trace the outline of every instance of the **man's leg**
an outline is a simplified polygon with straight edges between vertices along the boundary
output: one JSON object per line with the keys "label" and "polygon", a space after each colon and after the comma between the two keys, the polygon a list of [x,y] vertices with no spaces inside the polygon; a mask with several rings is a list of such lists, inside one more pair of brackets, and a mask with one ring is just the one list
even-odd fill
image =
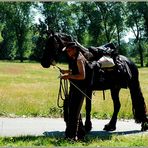
{"label": "man's leg", "polygon": [[[80,113],[84,98],[83,94],[78,90],[76,89],[78,88],[72,87],[70,88],[69,101],[69,113],[67,127],[65,132],[66,136],[66,138],[68,138],[76,140],[77,134],[78,134],[77,131],[78,133],[79,120],[81,117],[80,118]],[[80,123],[81,125],[83,124],[81,123]]]}

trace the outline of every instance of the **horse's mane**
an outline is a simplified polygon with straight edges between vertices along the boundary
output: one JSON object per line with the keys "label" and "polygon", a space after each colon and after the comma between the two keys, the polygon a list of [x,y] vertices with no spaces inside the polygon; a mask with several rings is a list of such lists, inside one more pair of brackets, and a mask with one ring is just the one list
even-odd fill
{"label": "horse's mane", "polygon": [[72,43],[70,42],[74,42],[77,46],[79,50],[84,56],[87,60],[91,60],[93,57],[92,53],[90,52],[89,52],[88,48],[85,47],[81,44],[75,39],[70,35],[68,35],[64,33],[58,33],[57,35],[60,39],[61,40],[65,42],[67,42],[67,44]]}

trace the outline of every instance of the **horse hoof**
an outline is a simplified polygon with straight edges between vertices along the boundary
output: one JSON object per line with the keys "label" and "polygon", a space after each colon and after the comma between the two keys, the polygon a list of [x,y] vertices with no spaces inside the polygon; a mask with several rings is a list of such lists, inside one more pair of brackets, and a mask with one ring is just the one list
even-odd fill
{"label": "horse hoof", "polygon": [[142,126],[141,131],[145,131],[148,130],[148,122],[144,122],[143,124],[142,122],[141,128]]}
{"label": "horse hoof", "polygon": [[86,133],[89,133],[90,132],[92,128],[92,124],[91,121],[87,121],[86,123],[85,121],[85,129]]}
{"label": "horse hoof", "polygon": [[112,131],[116,130],[116,127],[112,125],[108,124],[106,125],[105,125],[103,130],[108,131]]}

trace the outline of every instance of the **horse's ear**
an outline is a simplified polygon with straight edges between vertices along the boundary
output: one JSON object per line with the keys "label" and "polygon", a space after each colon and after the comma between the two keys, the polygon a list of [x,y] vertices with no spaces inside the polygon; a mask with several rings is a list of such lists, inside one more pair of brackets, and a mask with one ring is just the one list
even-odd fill
{"label": "horse's ear", "polygon": [[54,36],[55,34],[53,30],[47,26],[47,35],[51,35]]}

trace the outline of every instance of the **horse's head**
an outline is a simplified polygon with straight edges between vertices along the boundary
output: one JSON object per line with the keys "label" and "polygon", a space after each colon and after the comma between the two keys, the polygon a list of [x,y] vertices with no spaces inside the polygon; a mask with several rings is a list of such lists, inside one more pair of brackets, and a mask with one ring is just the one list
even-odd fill
{"label": "horse's head", "polygon": [[55,33],[51,31],[49,32],[48,30],[47,34],[47,38],[45,42],[45,47],[43,53],[43,55],[41,61],[41,65],[45,68],[49,68],[51,64],[52,65],[55,65],[55,63],[57,60],[58,55],[62,52],[62,50],[68,43],[73,41],[72,37],[65,34],[57,33]]}

